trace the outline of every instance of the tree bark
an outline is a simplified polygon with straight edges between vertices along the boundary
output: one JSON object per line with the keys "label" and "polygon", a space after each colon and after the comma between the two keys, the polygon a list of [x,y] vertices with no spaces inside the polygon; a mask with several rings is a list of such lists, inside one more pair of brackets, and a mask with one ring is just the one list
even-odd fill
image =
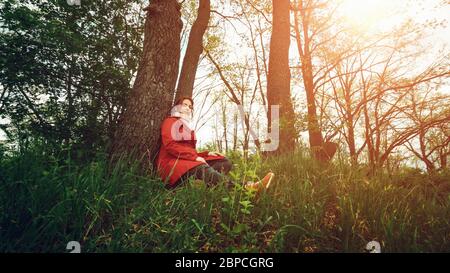
{"label": "tree bark", "polygon": [[200,0],[199,3],[198,14],[197,18],[192,27],[190,32],[189,39],[186,52],[184,58],[180,76],[177,88],[176,96],[176,100],[182,97],[192,97],[193,93],[194,83],[199,61],[200,56],[203,50],[203,37],[205,32],[207,28],[210,17],[210,0]]}
{"label": "tree bark", "polygon": [[159,147],[160,125],[171,106],[179,68],[180,48],[180,37],[182,26],[180,4],[175,0],[152,0],[150,5],[146,8],[147,14],[145,25],[143,54],[139,66],[133,88],[127,99],[125,110],[119,120],[117,129],[109,151],[110,163],[115,162],[121,155],[129,155],[131,160],[139,160],[141,167],[148,171],[156,155]]}
{"label": "tree bark", "polygon": [[[317,108],[315,100],[313,68],[312,63],[311,45],[309,24],[310,16],[310,11],[306,11],[310,6],[305,7],[303,1],[300,1],[298,7],[295,7],[295,28],[297,44],[300,55],[301,63],[301,67],[307,102],[309,143],[311,148],[314,152],[315,156],[318,152],[314,150],[320,150],[323,144],[323,138],[319,124],[317,114]],[[300,10],[302,25],[303,41],[302,43],[298,21],[300,20],[298,17],[298,10]]]}
{"label": "tree bark", "polygon": [[276,153],[282,153],[285,151],[293,151],[295,147],[295,142],[296,136],[294,124],[295,118],[293,107],[291,99],[290,84],[289,50],[290,44],[290,0],[273,0],[273,24],[270,45],[267,91],[268,111],[268,126],[271,131],[271,107],[275,105],[280,105],[280,111],[279,123],[280,133],[279,146]]}

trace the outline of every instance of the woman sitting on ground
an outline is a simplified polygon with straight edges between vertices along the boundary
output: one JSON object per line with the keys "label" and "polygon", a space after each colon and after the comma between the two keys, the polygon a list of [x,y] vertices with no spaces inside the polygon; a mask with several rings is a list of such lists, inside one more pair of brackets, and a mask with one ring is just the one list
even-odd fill
{"label": "woman sitting on ground", "polygon": [[[186,181],[191,177],[195,179],[203,180],[207,186],[217,185],[220,181],[228,184],[226,185],[234,185],[227,175],[233,167],[231,161],[221,154],[216,152],[210,152],[206,151],[199,153],[195,150],[197,141],[192,124],[193,110],[193,100],[187,96],[178,100],[172,109],[170,114],[163,122],[161,126],[161,136],[162,144],[158,153],[157,164],[158,173],[169,189],[174,188]],[[261,181],[255,182],[246,182],[245,187],[248,189],[253,189],[257,191],[268,188],[274,176],[270,171]]]}

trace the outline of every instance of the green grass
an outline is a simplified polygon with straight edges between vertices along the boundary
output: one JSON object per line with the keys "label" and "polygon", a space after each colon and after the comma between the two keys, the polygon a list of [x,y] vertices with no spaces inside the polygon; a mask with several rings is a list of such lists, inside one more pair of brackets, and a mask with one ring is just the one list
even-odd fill
{"label": "green grass", "polygon": [[67,252],[66,245],[69,241],[80,241],[83,252],[363,252],[368,241],[376,240],[381,243],[383,252],[450,252],[450,171],[431,176],[407,169],[389,176],[381,173],[369,178],[363,172],[338,161],[326,167],[314,162],[304,150],[280,157],[263,160],[257,156],[245,161],[237,153],[228,155],[235,165],[230,175],[237,182],[247,181],[262,177],[269,169],[276,173],[276,177],[269,191],[258,196],[242,189],[242,183],[237,183],[231,191],[220,185],[214,188],[207,188],[193,181],[173,191],[166,190],[156,175],[143,176],[138,174],[137,165],[129,166],[119,162],[108,175],[105,157],[101,152],[92,162],[78,162],[66,151],[54,157],[41,148],[36,147],[25,152],[2,157],[0,163],[0,252]]}

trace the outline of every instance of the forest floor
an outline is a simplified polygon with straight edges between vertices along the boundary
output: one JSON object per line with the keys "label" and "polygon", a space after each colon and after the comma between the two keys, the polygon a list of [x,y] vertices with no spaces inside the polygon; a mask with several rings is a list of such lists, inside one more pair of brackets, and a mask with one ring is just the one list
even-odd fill
{"label": "forest floor", "polygon": [[108,175],[105,156],[100,154],[90,162],[77,161],[74,155],[49,156],[42,147],[0,158],[0,252],[67,252],[66,245],[68,241],[79,241],[83,252],[364,252],[367,243],[374,240],[380,243],[382,252],[450,252],[450,170],[431,175],[406,167],[391,174],[381,173],[368,177],[363,169],[354,168],[338,158],[325,167],[313,161],[305,150],[301,149],[291,154],[264,160],[256,155],[245,161],[239,154],[227,154],[235,165],[230,175],[234,181],[257,180],[270,170],[277,175],[268,191],[257,194],[244,190],[239,181],[232,190],[220,185],[211,189],[193,181],[175,190],[166,190],[157,175],[139,176],[136,165],[130,166],[119,163]]}

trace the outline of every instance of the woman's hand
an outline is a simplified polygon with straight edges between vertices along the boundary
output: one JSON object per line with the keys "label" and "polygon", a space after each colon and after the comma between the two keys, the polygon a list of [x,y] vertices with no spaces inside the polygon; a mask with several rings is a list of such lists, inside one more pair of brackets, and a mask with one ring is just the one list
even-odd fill
{"label": "woman's hand", "polygon": [[206,160],[202,157],[197,157],[195,161],[197,161],[207,164]]}
{"label": "woman's hand", "polygon": [[208,155],[211,156],[224,156],[224,155],[218,152],[208,152]]}

